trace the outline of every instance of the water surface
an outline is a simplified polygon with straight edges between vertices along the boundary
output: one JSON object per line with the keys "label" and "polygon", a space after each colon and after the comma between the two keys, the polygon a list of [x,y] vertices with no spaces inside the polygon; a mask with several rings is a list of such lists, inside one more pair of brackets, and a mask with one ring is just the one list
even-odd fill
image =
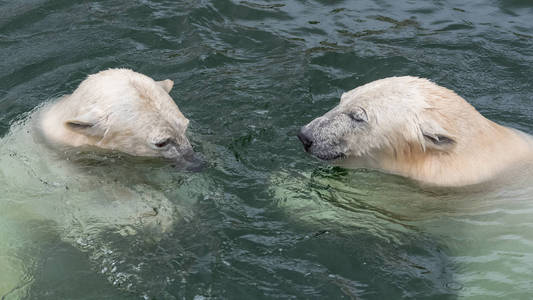
{"label": "water surface", "polygon": [[[22,274],[25,290],[9,293],[5,299],[272,299],[397,299],[402,297],[421,299],[529,299],[533,293],[532,192],[526,188],[500,188],[494,192],[431,191],[403,178],[366,171],[351,171],[329,167],[305,154],[295,136],[299,127],[336,105],[342,92],[376,79],[398,75],[424,76],[457,92],[491,120],[532,134],[533,4],[529,1],[320,1],[117,1],[0,1],[0,135],[7,139],[10,126],[37,106],[73,90],[87,75],[111,67],[128,67],[159,80],[169,78],[176,82],[171,95],[191,122],[189,138],[210,163],[202,174],[176,173],[151,162],[86,163],[82,161],[83,169],[103,182],[112,176],[125,178],[124,186],[141,187],[163,194],[176,207],[186,206],[187,214],[156,239],[142,233],[117,234],[115,223],[81,200],[68,207],[53,201],[63,217],[57,217],[50,208],[43,218],[29,218],[26,208],[42,199],[70,199],[67,193],[53,189],[39,181],[22,193],[12,189],[0,196],[2,236],[8,259],[19,262],[13,274]],[[93,224],[96,230],[80,231],[79,218]],[[87,201],[106,200],[106,196],[88,195]],[[94,238],[90,245],[79,236]]]}

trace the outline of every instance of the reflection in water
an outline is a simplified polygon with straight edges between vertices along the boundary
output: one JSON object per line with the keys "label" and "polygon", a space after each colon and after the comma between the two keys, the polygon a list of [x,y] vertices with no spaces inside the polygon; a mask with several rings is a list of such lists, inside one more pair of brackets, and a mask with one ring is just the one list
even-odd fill
{"label": "reflection in water", "polygon": [[[349,171],[335,167],[316,170],[309,174],[292,171],[279,171],[271,179],[273,197],[277,200],[277,205],[285,211],[290,219],[312,225],[316,228],[340,232],[349,235],[356,233],[370,235],[398,247],[404,247],[416,241],[427,252],[418,256],[413,253],[394,254],[387,253],[392,273],[417,272],[419,277],[428,280],[434,289],[442,288],[443,292],[464,296],[501,295],[502,290],[512,291],[512,297],[520,298],[529,295],[530,278],[528,268],[533,262],[533,234],[530,229],[533,224],[530,217],[533,212],[533,192],[530,184],[510,186],[481,190],[475,186],[459,190],[423,188],[404,178],[367,171]],[[441,260],[437,265],[429,261]]]}
{"label": "reflection in water", "polygon": [[48,252],[57,242],[65,242],[64,247],[73,247],[86,253],[94,269],[104,276],[112,285],[128,291],[138,291],[144,280],[141,275],[148,261],[129,256],[133,253],[144,253],[146,247],[153,248],[179,224],[189,222],[193,215],[192,209],[196,200],[193,190],[208,190],[197,174],[176,172],[173,167],[117,153],[74,152],[58,153],[35,141],[38,137],[33,129],[30,115],[27,119],[13,124],[9,133],[0,141],[0,192],[3,198],[0,207],[3,214],[0,236],[4,237],[0,250],[2,275],[0,295],[18,298],[24,296],[45,260],[39,253]]}

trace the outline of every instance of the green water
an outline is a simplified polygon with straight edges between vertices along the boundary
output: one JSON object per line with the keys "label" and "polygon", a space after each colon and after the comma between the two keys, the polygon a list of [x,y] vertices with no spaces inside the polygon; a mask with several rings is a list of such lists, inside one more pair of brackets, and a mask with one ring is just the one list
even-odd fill
{"label": "green water", "polygon": [[[189,136],[196,150],[204,155],[209,165],[201,174],[177,173],[145,161],[133,161],[135,166],[80,162],[84,170],[99,179],[124,177],[127,185],[142,186],[163,194],[175,207],[187,206],[187,216],[174,221],[158,238],[149,239],[146,234],[116,234],[116,225],[88,204],[56,201],[44,218],[30,218],[14,206],[40,207],[38,200],[69,200],[69,192],[51,192],[41,183],[0,194],[0,235],[6,260],[16,260],[22,268],[8,272],[23,273],[24,292],[6,294],[6,299],[394,299],[529,299],[533,297],[533,194],[530,188],[500,187],[490,192],[428,191],[407,180],[374,172],[331,168],[305,154],[295,135],[301,126],[335,106],[342,92],[376,79],[397,75],[423,76],[458,92],[488,118],[529,133],[533,133],[532,87],[533,69],[533,2],[525,0],[445,1],[310,1],[296,0],[273,2],[215,0],[187,1],[0,1],[0,136],[7,137],[11,124],[42,103],[73,90],[87,75],[111,67],[128,67],[159,80],[169,78],[176,82],[171,95],[191,122]],[[82,237],[73,221],[99,220]],[[22,197],[31,191],[32,198]]]}

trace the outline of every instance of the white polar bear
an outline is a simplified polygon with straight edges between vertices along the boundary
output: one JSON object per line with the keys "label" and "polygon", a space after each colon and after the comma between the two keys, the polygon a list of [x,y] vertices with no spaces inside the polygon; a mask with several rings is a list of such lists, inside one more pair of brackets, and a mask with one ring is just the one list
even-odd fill
{"label": "white polar bear", "polygon": [[444,186],[463,186],[485,182],[525,164],[530,165],[533,160],[533,149],[531,137],[524,133],[497,124],[485,118],[463,99],[452,91],[421,78],[406,76],[382,79],[367,84],[343,94],[339,105],[303,127],[298,135],[306,151],[319,158],[341,166],[352,168],[371,168],[408,177],[431,185]]}
{"label": "white polar bear", "polygon": [[172,88],[173,84],[172,80],[156,81],[142,74],[126,69],[110,69],[90,76],[70,95],[64,96],[55,103],[44,109],[40,117],[39,126],[46,140],[59,145],[72,147],[87,146],[94,146],[105,149],[116,150],[138,156],[160,156],[171,159],[194,160],[192,148],[185,134],[189,121],[182,113],[168,94]]}
{"label": "white polar bear", "polygon": [[[0,271],[0,299],[23,298],[33,278],[31,274],[39,263],[39,247],[51,237],[56,236],[81,250],[86,251],[98,270],[107,270],[105,275],[111,282],[134,287],[133,276],[126,276],[129,270],[121,269],[121,261],[111,257],[101,233],[111,231],[123,236],[143,233],[141,238],[157,239],[173,228],[174,223],[186,221],[190,217],[194,200],[190,195],[208,189],[199,179],[200,174],[168,174],[159,162],[151,160],[143,164],[134,164],[138,159],[122,153],[138,156],[161,157],[184,163],[185,167],[197,166],[198,162],[185,135],[188,122],[168,94],[173,84],[170,80],[156,82],[147,76],[125,69],[112,69],[89,76],[71,95],[63,96],[57,101],[36,109],[21,120],[12,124],[10,130],[0,141]],[[186,176],[188,182],[179,186],[172,176]],[[120,249],[116,249],[112,255],[119,256]]]}

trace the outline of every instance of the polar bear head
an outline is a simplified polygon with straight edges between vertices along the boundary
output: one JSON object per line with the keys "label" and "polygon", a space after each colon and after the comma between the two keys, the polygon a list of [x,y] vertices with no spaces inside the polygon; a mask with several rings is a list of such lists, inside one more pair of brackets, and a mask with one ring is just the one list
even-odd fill
{"label": "polar bear head", "polygon": [[56,144],[75,147],[84,146],[95,146],[100,148],[119,151],[138,156],[164,157],[170,159],[181,159],[190,160],[194,157],[191,145],[185,134],[189,121],[182,113],[169,95],[174,83],[170,80],[156,81],[145,75],[126,69],[111,69],[88,76],[72,94],[63,97],[45,109],[41,119],[41,130],[47,139]]}
{"label": "polar bear head", "polygon": [[[486,119],[464,100],[452,91],[424,79],[406,76],[386,78],[369,83],[345,93],[341,97],[340,104],[322,116],[315,119],[300,129],[298,136],[306,151],[319,159],[326,160],[338,165],[355,168],[372,168],[397,173],[425,181],[437,181],[436,176],[445,175],[444,169],[464,173],[459,165],[465,161],[478,163],[478,158],[467,159],[477,149],[488,149],[494,145],[493,140],[504,135],[495,133],[496,124]],[[477,172],[483,171],[477,166]],[[473,174],[475,170],[467,170]]]}

